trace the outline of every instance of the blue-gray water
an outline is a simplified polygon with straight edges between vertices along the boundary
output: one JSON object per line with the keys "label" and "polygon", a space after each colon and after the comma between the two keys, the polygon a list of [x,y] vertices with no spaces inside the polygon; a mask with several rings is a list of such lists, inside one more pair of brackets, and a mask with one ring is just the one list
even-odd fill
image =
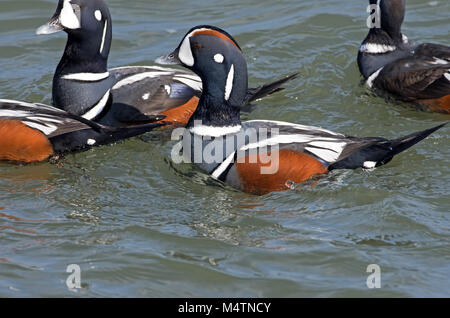
{"label": "blue-gray water", "polygon": [[[359,170],[334,172],[315,185],[301,185],[296,190],[256,197],[213,185],[204,176],[193,173],[188,166],[175,166],[170,163],[171,143],[153,134],[66,157],[60,166],[47,163],[23,166],[0,163],[0,297],[78,297],[123,296],[127,297],[240,296],[301,297],[354,296],[373,297],[450,296],[450,269],[449,126],[398,157],[388,165],[371,172]],[[282,120],[323,127],[351,135],[397,137],[450,120],[448,115],[425,113],[404,105],[389,103],[371,94],[361,85],[355,59],[359,44],[366,33],[366,1],[335,0],[277,1],[260,0],[230,1],[131,1],[109,0],[113,20],[113,44],[109,66],[148,65],[157,57],[172,50],[188,29],[197,24],[213,24],[224,28],[236,37],[248,57],[250,82],[253,86],[299,70],[301,77],[288,84],[285,91],[259,102],[244,118]],[[57,1],[29,0],[0,0],[0,98],[50,103],[51,80],[65,43],[65,34],[37,37],[33,31],[53,14]],[[446,0],[433,1],[409,0],[404,31],[410,39],[450,44],[450,2]],[[66,268],[70,263],[81,266],[82,290],[68,291]],[[381,289],[369,290],[366,285],[368,264],[378,264],[381,268]]]}

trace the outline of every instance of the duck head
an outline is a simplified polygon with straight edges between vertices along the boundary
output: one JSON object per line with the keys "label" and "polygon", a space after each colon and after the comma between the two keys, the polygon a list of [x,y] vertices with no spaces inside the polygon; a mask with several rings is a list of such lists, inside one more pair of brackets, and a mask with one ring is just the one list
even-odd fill
{"label": "duck head", "polygon": [[59,0],[55,13],[48,22],[36,30],[37,35],[46,34],[50,34],[61,31],[65,31],[68,35],[68,41],[66,49],[66,53],[71,55],[71,59],[91,59],[97,57],[107,59],[110,49],[112,37],[112,26],[110,12],[103,0]]}
{"label": "duck head", "polygon": [[241,48],[231,35],[225,31],[213,26],[203,25],[193,28],[185,35],[176,49],[171,53],[156,60],[159,64],[181,65],[191,70],[201,78],[203,83],[203,93],[196,111],[190,120],[202,120],[203,125],[218,126],[228,126],[240,123],[239,111],[244,102],[248,87],[247,64]]}

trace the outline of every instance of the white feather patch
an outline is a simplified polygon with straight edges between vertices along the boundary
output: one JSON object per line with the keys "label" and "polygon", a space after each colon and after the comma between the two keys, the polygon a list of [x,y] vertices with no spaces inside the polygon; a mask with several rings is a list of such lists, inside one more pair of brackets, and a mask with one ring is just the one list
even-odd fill
{"label": "white feather patch", "polygon": [[99,21],[103,20],[102,19],[102,14],[100,10],[96,10],[94,14],[96,19]]}
{"label": "white feather patch", "polygon": [[0,109],[0,117],[26,117],[31,113],[24,111],[18,111],[12,110]]}
{"label": "white feather patch", "polygon": [[79,73],[69,74],[62,76],[62,79],[70,80],[74,80],[87,82],[91,82],[100,81],[109,77],[109,72],[104,72],[106,73]]}
{"label": "white feather patch", "polygon": [[233,63],[228,74],[225,89],[225,100],[228,101],[231,95],[232,89],[233,89],[234,73],[234,65]]}
{"label": "white feather patch", "polygon": [[432,62],[430,62],[430,64],[437,65],[445,65],[450,64],[450,62],[447,61],[439,58],[434,58],[434,61]]}
{"label": "white feather patch", "polygon": [[81,28],[81,24],[76,15],[71,5],[70,0],[64,0],[63,8],[62,8],[59,19],[60,19],[61,24],[66,28],[71,29],[77,29]]}
{"label": "white feather patch", "polygon": [[369,77],[366,82],[369,88],[372,88],[373,87],[373,83],[377,77],[378,77],[380,72],[382,71],[383,67],[379,69],[370,76]]}
{"label": "white feather patch", "polygon": [[160,76],[174,74],[171,72],[158,71],[155,71],[151,72],[146,72],[137,74],[126,78],[118,82],[113,88],[113,90],[118,89],[124,86],[136,83],[137,82],[141,81],[147,78],[156,78]]}
{"label": "white feather patch", "polygon": [[404,44],[407,44],[409,41],[408,37],[406,35],[402,34],[402,40]]}
{"label": "white feather patch", "polygon": [[327,162],[333,162],[337,161],[340,155],[340,153],[337,153],[331,150],[307,147],[304,149],[312,153],[316,156]]}
{"label": "white feather patch", "polygon": [[173,79],[182,83],[188,86],[197,91],[202,91],[203,87],[202,82],[198,77],[194,76],[176,75]]}
{"label": "white feather patch", "polygon": [[[323,138],[311,135],[293,134],[291,135],[280,135],[255,143],[249,144],[241,148],[242,151],[264,147],[272,146],[280,144],[284,144],[301,143],[306,144],[305,149],[312,153],[323,160],[329,162],[333,162],[337,160],[341,154],[346,145],[346,142],[341,142],[333,138]],[[307,146],[311,145],[315,145],[320,145],[323,149],[316,148]]]}
{"label": "white feather patch", "polygon": [[215,179],[219,179],[220,177],[226,170],[233,161],[234,160],[235,152],[234,152],[224,160],[216,169],[212,174],[212,177]]}
{"label": "white feather patch", "polygon": [[369,161],[367,161],[363,163],[363,168],[368,169],[374,169],[376,167],[377,163],[378,162]]}
{"label": "white feather patch", "polygon": [[237,133],[242,129],[241,125],[219,127],[215,126],[195,125],[194,127],[190,128],[190,132],[197,135],[202,136],[218,137]]}
{"label": "white feather patch", "polygon": [[87,145],[92,146],[96,144],[96,140],[92,139],[88,139],[87,141]]}
{"label": "white feather patch", "polygon": [[55,118],[46,117],[34,116],[30,116],[26,118],[28,119],[27,120],[37,121],[44,122],[49,122],[61,124],[64,122]]}
{"label": "white feather patch", "polygon": [[103,52],[106,36],[108,24],[108,20],[105,20],[104,28],[103,31],[102,40],[100,48],[100,55]]}
{"label": "white feather patch", "polygon": [[96,117],[102,112],[108,101],[110,93],[110,91],[109,89],[106,93],[98,103],[97,105],[96,105],[92,108],[86,113],[82,116],[84,118],[90,120],[94,119]]}
{"label": "white feather patch", "polygon": [[187,35],[184,38],[179,50],[178,57],[182,63],[183,62],[185,65],[193,67],[194,63],[195,63],[190,44],[190,39],[194,33],[201,31],[210,30],[206,28],[202,28],[200,29],[196,29],[191,32]]}
{"label": "white feather patch", "polygon": [[297,124],[286,122],[281,121],[265,120],[248,120],[250,121],[246,121],[246,123],[259,123],[257,122],[264,123],[270,123],[282,126],[287,126],[291,127],[295,129],[310,131],[318,131],[337,136],[342,136],[343,138],[343,135],[335,132],[318,127],[309,126]]}
{"label": "white feather patch", "polygon": [[217,63],[222,64],[224,61],[224,57],[223,55],[219,53],[218,55],[217,53],[214,57],[214,61]]}
{"label": "white feather patch", "polygon": [[367,43],[360,46],[360,52],[366,53],[377,54],[382,54],[394,51],[396,50],[396,47],[394,46],[387,45],[381,44],[371,43]]}
{"label": "white feather patch", "polygon": [[330,142],[318,141],[314,141],[307,144],[310,146],[327,149],[328,150],[333,151],[336,153],[341,153],[343,149],[346,145],[348,143],[342,142]]}
{"label": "white feather patch", "polygon": [[23,123],[30,127],[38,130],[42,132],[46,135],[48,136],[49,135],[58,129],[57,128],[57,127],[53,125],[49,124],[42,124],[33,122],[29,122],[24,120]]}
{"label": "white feather patch", "polygon": [[178,57],[182,63],[183,62],[186,65],[192,67],[194,64],[194,59],[191,48],[190,43],[190,36],[186,36],[183,41],[181,46],[179,50]]}
{"label": "white feather patch", "polygon": [[444,75],[447,80],[450,81],[450,73],[445,73]]}

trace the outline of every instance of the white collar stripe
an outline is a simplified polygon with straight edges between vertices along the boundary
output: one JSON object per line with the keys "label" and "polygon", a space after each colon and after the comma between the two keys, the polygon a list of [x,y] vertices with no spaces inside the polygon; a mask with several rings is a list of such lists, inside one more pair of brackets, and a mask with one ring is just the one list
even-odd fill
{"label": "white collar stripe", "polygon": [[242,128],[241,125],[233,126],[227,126],[223,127],[211,126],[197,125],[191,128],[190,127],[190,132],[197,135],[201,136],[220,137],[226,135],[238,133]]}
{"label": "white collar stripe", "polygon": [[69,74],[62,76],[62,79],[70,80],[74,80],[88,82],[92,82],[99,81],[105,79],[109,77],[109,72],[104,72],[106,73],[79,73]]}
{"label": "white collar stripe", "polygon": [[386,45],[382,44],[371,43],[367,43],[360,46],[360,52],[365,53],[378,54],[382,54],[394,51],[397,49],[395,46]]}

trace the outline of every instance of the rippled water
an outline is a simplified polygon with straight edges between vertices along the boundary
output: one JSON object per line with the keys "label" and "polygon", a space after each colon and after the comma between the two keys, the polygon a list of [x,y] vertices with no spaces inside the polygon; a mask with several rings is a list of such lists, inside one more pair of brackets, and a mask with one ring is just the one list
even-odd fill
{"label": "rippled water", "polygon": [[[188,166],[174,166],[169,159],[172,142],[155,133],[117,144],[67,156],[59,166],[48,163],[22,166],[0,163],[0,296],[14,297],[23,296],[128,296],[143,297],[204,296],[338,297],[354,296],[450,296],[450,265],[449,130],[449,126],[375,171],[337,171],[319,181],[318,185],[304,184],[294,190],[260,197],[244,194],[215,184]],[[259,102],[244,118],[282,120],[320,126],[351,135],[394,137],[430,127],[450,119],[447,115],[420,112],[407,105],[389,103],[374,96],[361,86],[355,58],[359,44],[366,33],[366,1],[335,0],[277,1],[260,0],[228,1],[129,1],[109,0],[114,23],[110,66],[151,64],[155,58],[172,50],[191,26],[207,23],[223,27],[236,37],[248,57],[250,80],[252,86],[295,71],[301,71],[301,77],[288,85],[286,91]],[[53,14],[57,1],[19,0],[0,0],[0,98],[50,103],[52,74],[60,58],[65,41],[64,34],[38,38],[33,31]],[[404,32],[413,40],[425,40],[449,45],[450,1],[409,0]],[[66,266],[77,263],[81,268],[82,289],[75,292],[66,287]],[[379,264],[382,271],[382,289],[369,290],[366,285],[368,264]]]}

